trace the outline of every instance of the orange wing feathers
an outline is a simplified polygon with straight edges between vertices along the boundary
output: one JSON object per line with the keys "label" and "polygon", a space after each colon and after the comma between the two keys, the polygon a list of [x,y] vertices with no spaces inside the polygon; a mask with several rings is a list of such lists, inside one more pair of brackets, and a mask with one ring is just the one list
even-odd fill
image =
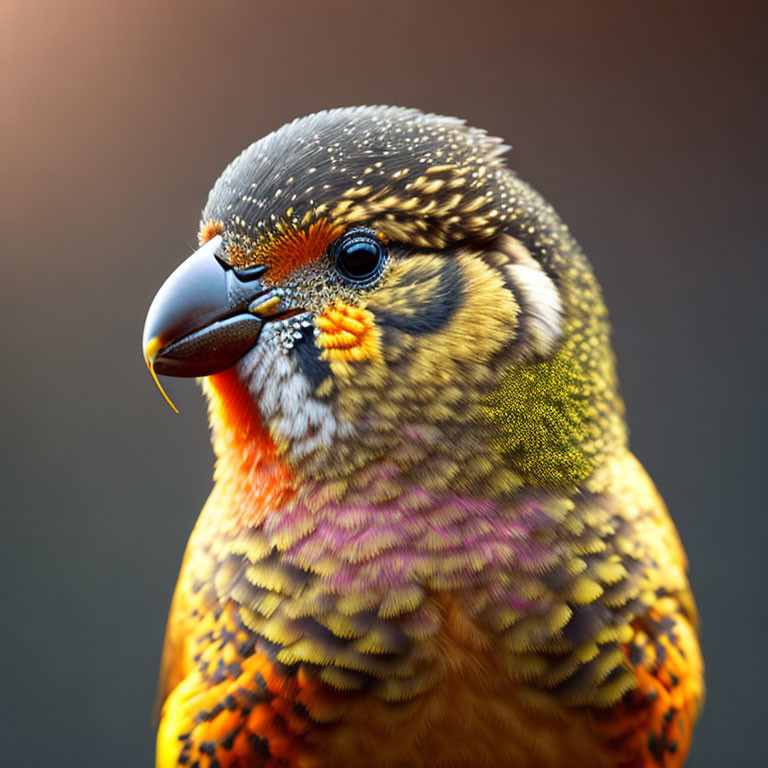
{"label": "orange wing feathers", "polygon": [[621,744],[625,760],[619,764],[631,768],[676,768],[683,765],[689,751],[694,724],[703,699],[702,662],[694,629],[686,616],[682,615],[678,602],[672,597],[664,597],[643,617],[634,622],[635,637],[625,650],[629,661],[635,668],[638,685],[621,704],[598,718],[608,734]]}
{"label": "orange wing feathers", "polygon": [[201,618],[197,631],[190,639],[197,650],[193,658],[195,666],[173,690],[165,703],[158,738],[158,766],[194,765],[224,768],[298,765],[301,752],[301,735],[307,725],[293,704],[302,696],[297,678],[282,676],[265,654],[256,649],[253,635],[240,623],[236,607],[232,603],[222,610],[209,613]]}

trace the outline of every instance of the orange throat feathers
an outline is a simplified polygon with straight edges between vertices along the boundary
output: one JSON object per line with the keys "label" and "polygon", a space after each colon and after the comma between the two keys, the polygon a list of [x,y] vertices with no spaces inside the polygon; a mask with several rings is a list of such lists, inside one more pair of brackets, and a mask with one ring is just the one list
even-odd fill
{"label": "orange throat feathers", "polygon": [[233,367],[224,372],[205,378],[204,388],[209,398],[209,417],[213,434],[213,446],[217,459],[215,474],[216,487],[214,493],[224,494],[226,501],[216,506],[229,523],[241,528],[253,528],[262,523],[266,511],[283,505],[293,494],[294,476],[289,467],[279,459],[274,442],[263,422],[258,409]]}

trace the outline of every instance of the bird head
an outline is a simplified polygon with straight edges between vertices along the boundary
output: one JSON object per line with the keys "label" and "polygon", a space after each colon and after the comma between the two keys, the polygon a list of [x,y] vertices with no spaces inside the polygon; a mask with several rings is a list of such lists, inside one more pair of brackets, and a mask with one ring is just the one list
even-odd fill
{"label": "bird head", "polygon": [[404,473],[431,471],[434,482],[506,490],[519,485],[572,485],[582,481],[624,436],[604,305],[588,264],[554,211],[504,165],[502,142],[457,120],[400,108],[368,107],[331,110],[296,120],[250,146],[227,167],[210,192],[199,230],[200,248],[169,277],[150,307],[144,331],[144,356],[153,374],[211,377],[231,368],[284,462],[298,475],[338,479],[382,461]]}

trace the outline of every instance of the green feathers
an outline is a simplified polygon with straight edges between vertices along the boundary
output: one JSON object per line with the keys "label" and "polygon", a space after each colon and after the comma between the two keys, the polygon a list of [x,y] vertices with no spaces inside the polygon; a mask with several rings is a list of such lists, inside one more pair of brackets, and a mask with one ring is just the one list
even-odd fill
{"label": "green feathers", "polygon": [[581,367],[562,350],[554,358],[528,366],[514,366],[503,375],[499,386],[488,398],[481,410],[484,418],[499,430],[494,444],[498,451],[507,457],[528,484],[536,486],[550,486],[577,485],[589,475],[593,467],[593,457],[585,449],[586,424],[589,407],[585,394],[587,381]]}

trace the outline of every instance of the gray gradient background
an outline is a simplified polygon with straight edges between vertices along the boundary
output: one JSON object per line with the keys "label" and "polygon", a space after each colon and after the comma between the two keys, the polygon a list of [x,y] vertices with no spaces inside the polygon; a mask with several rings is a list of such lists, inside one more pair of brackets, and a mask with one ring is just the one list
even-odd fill
{"label": "gray gradient background", "polygon": [[211,484],[212,463],[202,402],[192,381],[168,381],[182,416],[173,415],[153,386],[139,355],[139,337],[147,304],[166,275],[193,247],[200,208],[219,171],[245,145],[296,116],[327,107],[360,103],[396,103],[461,116],[514,144],[509,163],[554,204],[593,260],[611,312],[634,449],[659,485],[686,543],[702,617],[709,690],[707,708],[694,742],[692,766],[764,765],[766,705],[765,303],[766,269],[766,16],[761,2],[550,2],[225,2],[32,2],[0,1],[0,303],[2,428],[0,562],[1,627],[0,760],[1,765],[150,766],[154,739],[149,723],[165,616],[186,538]]}

